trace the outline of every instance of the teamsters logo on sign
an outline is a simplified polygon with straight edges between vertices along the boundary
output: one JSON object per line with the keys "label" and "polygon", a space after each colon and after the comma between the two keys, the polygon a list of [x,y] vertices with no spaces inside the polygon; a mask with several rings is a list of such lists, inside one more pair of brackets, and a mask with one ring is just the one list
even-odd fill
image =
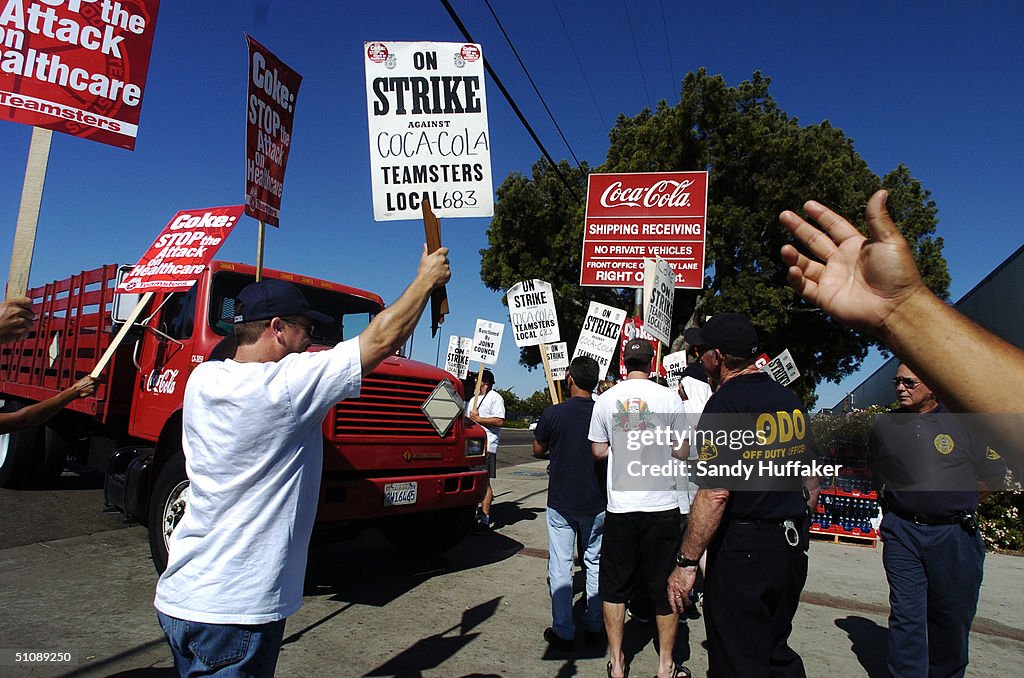
{"label": "teamsters logo on sign", "polygon": [[407,42],[366,42],[364,52],[369,132],[371,178],[375,220],[419,219],[425,197],[438,217],[493,217],[493,194],[482,53],[479,45],[459,43]]}
{"label": "teamsters logo on sign", "polygon": [[134,149],[158,8],[160,0],[0,0],[0,111],[4,118],[85,138],[130,150]]}
{"label": "teamsters logo on sign", "polygon": [[642,287],[644,283],[644,260],[661,258],[667,261],[675,273],[675,287],[700,289],[703,283],[708,174],[703,172],[591,174],[589,178],[580,285],[619,287]]}

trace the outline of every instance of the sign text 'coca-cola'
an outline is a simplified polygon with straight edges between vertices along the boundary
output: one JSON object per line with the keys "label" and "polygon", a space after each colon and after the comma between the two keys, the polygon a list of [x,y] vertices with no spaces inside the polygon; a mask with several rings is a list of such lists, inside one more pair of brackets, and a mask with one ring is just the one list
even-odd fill
{"label": "sign text 'coca-cola'", "polygon": [[708,173],[694,172],[591,174],[589,178],[580,285],[615,287],[642,287],[644,283],[644,259],[664,258],[674,270],[676,287],[703,288]]}

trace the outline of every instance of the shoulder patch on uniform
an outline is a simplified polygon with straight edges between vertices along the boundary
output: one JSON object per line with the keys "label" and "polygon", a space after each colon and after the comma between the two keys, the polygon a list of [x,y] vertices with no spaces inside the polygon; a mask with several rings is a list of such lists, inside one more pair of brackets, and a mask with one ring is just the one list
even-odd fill
{"label": "shoulder patch on uniform", "polygon": [[998,460],[1002,458],[1000,454],[997,451],[990,447],[986,447],[986,458],[990,460]]}
{"label": "shoulder patch on uniform", "polygon": [[707,439],[702,445],[699,451],[698,457],[700,461],[708,461],[717,457],[718,455],[718,450],[714,443]]}
{"label": "shoulder patch on uniform", "polygon": [[953,439],[947,434],[939,434],[934,439],[934,445],[937,451],[944,455],[947,455],[951,453],[955,447]]}

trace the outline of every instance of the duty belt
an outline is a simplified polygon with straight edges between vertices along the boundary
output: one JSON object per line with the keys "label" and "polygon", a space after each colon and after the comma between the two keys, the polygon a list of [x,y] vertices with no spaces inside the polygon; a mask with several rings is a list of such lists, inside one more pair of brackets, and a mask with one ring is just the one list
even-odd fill
{"label": "duty belt", "polygon": [[892,511],[892,513],[905,520],[916,524],[929,526],[958,524],[962,522],[962,515],[942,516],[935,516],[917,513],[910,513],[898,511]]}

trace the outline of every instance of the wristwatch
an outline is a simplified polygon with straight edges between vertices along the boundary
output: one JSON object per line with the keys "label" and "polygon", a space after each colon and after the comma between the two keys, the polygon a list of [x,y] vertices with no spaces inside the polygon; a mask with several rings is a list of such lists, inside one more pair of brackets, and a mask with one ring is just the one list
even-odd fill
{"label": "wristwatch", "polygon": [[675,562],[677,566],[682,568],[695,567],[699,565],[699,559],[691,559],[687,558],[681,553],[677,553],[675,557]]}

